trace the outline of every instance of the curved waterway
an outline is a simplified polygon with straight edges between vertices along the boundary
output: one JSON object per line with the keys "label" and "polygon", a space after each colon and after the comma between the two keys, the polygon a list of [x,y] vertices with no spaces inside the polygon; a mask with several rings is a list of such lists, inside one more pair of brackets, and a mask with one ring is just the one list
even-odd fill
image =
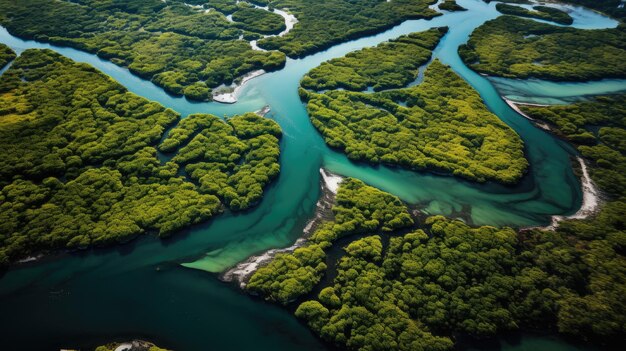
{"label": "curved waterway", "polygon": [[[28,48],[50,48],[79,62],[86,62],[113,77],[131,91],[186,115],[201,112],[223,116],[258,110],[269,104],[272,109],[270,116],[280,124],[284,132],[281,148],[281,176],[267,190],[263,201],[253,210],[238,214],[227,213],[204,225],[194,227],[167,241],[146,237],[115,249],[101,249],[66,255],[11,269],[0,280],[0,319],[3,346],[12,350],[43,350],[75,346],[85,346],[114,339],[145,338],[178,350],[321,350],[326,348],[286,310],[257,300],[217,280],[217,275],[200,271],[219,272],[253,254],[272,248],[288,246],[293,243],[312,214],[319,194],[319,168],[324,167],[335,173],[355,177],[422,207],[432,214],[461,214],[476,224],[525,226],[549,223],[550,215],[566,215],[576,212],[581,202],[580,182],[572,172],[570,158],[574,151],[571,147],[537,128],[506,105],[490,81],[463,66],[456,50],[477,26],[500,15],[494,5],[475,0],[458,0],[469,11],[449,13],[431,20],[412,20],[377,35],[337,45],[323,52],[297,60],[289,59],[284,69],[254,79],[244,86],[236,104],[196,103],[168,95],[154,85],[131,74],[125,69],[81,51],[15,38],[0,27],[0,41],[20,52]],[[324,61],[405,34],[440,26],[449,26],[450,30],[433,54],[452,68],[478,90],[490,109],[519,133],[525,142],[531,171],[518,186],[508,187],[492,184],[474,184],[455,178],[352,163],[343,155],[327,148],[311,124],[297,93],[298,82],[305,73]],[[614,21],[579,8],[582,19],[574,26],[615,27]],[[563,350],[575,350],[559,340]],[[183,268],[182,263],[202,270]]]}

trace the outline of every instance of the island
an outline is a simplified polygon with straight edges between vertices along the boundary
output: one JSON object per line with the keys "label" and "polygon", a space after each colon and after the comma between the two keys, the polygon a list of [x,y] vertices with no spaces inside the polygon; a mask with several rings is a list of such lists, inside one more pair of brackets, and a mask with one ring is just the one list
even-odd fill
{"label": "island", "polygon": [[[223,204],[233,210],[243,210],[255,205],[261,198],[264,189],[278,174],[280,127],[273,121],[251,113],[223,120],[211,115],[193,115],[179,122],[180,114],[131,93],[110,78],[88,65],[74,62],[52,51],[30,49],[23,52],[0,78],[0,144],[5,151],[0,159],[0,265],[52,250],[84,248],[128,241],[140,234],[153,233],[164,238],[187,226],[208,220],[223,211]],[[171,154],[171,158],[156,155],[158,149]]]}
{"label": "island", "polygon": [[[425,69],[423,82],[401,89],[417,76],[418,68],[430,59],[431,51],[445,33],[446,29],[435,29],[426,32],[416,33],[324,63],[313,70],[302,79],[300,93],[314,126],[320,131],[328,145],[346,153],[350,159],[399,166],[410,169],[425,170],[457,176],[480,182],[493,181],[510,184],[519,181],[529,166],[524,156],[523,142],[513,130],[488,110],[475,90],[446,66],[436,59]],[[368,86],[379,92],[363,92]],[[390,64],[379,64],[383,56]],[[313,90],[336,89],[322,92]],[[397,89],[381,91],[390,88]]]}
{"label": "island", "polygon": [[619,59],[626,54],[626,26],[621,25],[614,29],[586,30],[552,25],[518,17],[506,15],[487,22],[475,30],[466,44],[459,47],[459,53],[465,64],[472,69],[483,74],[509,78],[536,78],[560,81],[576,81],[597,80],[605,78],[626,78],[626,61]]}

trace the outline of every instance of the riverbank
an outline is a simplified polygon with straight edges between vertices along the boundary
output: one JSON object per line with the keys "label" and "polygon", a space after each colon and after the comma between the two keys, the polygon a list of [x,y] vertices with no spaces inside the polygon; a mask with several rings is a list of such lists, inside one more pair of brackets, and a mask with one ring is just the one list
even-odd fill
{"label": "riverbank", "polygon": [[516,112],[525,118],[529,120],[538,127],[549,132],[553,133],[553,131],[547,123],[539,121],[531,117],[526,114],[520,109],[518,105],[537,106],[547,106],[549,105],[537,104],[525,103],[517,102],[510,100],[503,96],[501,97],[509,107],[510,107]]}
{"label": "riverbank", "polygon": [[214,101],[222,103],[232,104],[237,102],[238,95],[244,85],[252,79],[262,75],[267,72],[264,70],[257,70],[249,73],[243,76],[240,83],[235,84],[228,87],[226,92],[220,92],[214,93],[213,97],[212,97]]}
{"label": "riverbank", "polygon": [[[561,221],[568,219],[584,219],[598,212],[602,202],[599,190],[592,180],[588,172],[587,165],[582,157],[578,156],[575,158],[579,163],[581,173],[580,178],[581,183],[583,200],[580,209],[574,214],[569,216],[553,215],[551,218],[551,224],[543,227],[539,226],[524,228],[525,229],[555,230]],[[518,105],[537,106],[549,106],[547,105],[539,104],[521,103],[510,100],[503,96],[502,99],[516,112],[532,122],[539,127],[555,135],[559,136],[547,123],[540,121],[529,116],[520,109]]]}
{"label": "riverbank", "polygon": [[244,289],[248,281],[257,269],[268,263],[278,254],[292,252],[306,243],[309,237],[322,222],[332,218],[333,215],[331,209],[335,201],[335,197],[343,177],[331,173],[320,167],[321,178],[320,179],[321,195],[316,205],[316,211],[313,217],[304,227],[302,236],[296,240],[294,244],[286,248],[275,249],[271,249],[260,254],[252,256],[240,263],[222,273],[219,278],[223,281],[236,283],[240,288]]}
{"label": "riverbank", "polygon": [[591,178],[588,172],[587,165],[581,156],[576,156],[580,166],[581,176],[580,175],[583,198],[580,209],[575,213],[569,216],[564,216],[556,215],[552,216],[551,224],[545,227],[540,227],[532,228],[530,229],[555,230],[561,221],[569,219],[585,219],[597,213],[600,209],[603,202],[599,190]]}

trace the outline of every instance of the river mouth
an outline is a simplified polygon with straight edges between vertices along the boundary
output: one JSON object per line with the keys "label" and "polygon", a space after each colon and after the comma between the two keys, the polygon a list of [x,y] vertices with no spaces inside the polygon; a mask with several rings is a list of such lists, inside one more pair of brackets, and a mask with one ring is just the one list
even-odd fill
{"label": "river mouth", "polygon": [[[572,147],[539,129],[507,106],[501,98],[502,93],[487,79],[468,69],[460,60],[456,50],[479,25],[500,15],[494,5],[475,0],[458,0],[469,11],[448,13],[430,20],[412,20],[376,35],[340,44],[322,52],[300,59],[288,59],[285,68],[253,79],[240,90],[237,103],[231,105],[191,102],[183,98],[170,96],[154,85],[107,61],[80,51],[16,38],[0,27],[0,40],[20,52],[27,48],[50,48],[77,61],[89,63],[117,80],[131,91],[186,115],[197,112],[229,116],[271,105],[270,116],[283,127],[281,174],[257,208],[240,215],[226,214],[207,224],[191,228],[183,238],[164,241],[152,238],[140,239],[127,250],[101,249],[82,254],[69,254],[44,262],[11,269],[0,279],[0,303],[3,344],[9,349],[30,349],[37,350],[76,346],[88,340],[108,341],[125,335],[158,341],[162,346],[183,350],[227,349],[286,350],[321,350],[327,348],[286,311],[251,298],[217,280],[217,275],[181,267],[179,263],[205,259],[206,271],[219,272],[253,254],[272,248],[289,246],[298,237],[314,212],[319,193],[319,168],[323,167],[334,173],[357,178],[423,208],[430,214],[450,214],[463,210],[474,224],[509,225],[518,227],[548,224],[552,215],[568,215],[577,212],[582,200],[580,184],[571,167]],[[518,186],[508,187],[491,184],[475,184],[450,177],[351,162],[342,154],[330,150],[312,126],[297,92],[298,82],[304,74],[324,61],[404,34],[449,25],[450,31],[435,50],[434,56],[450,66],[479,92],[491,110],[521,135],[532,170]],[[613,27],[613,20],[593,18],[594,26]],[[555,98],[548,93],[544,98]]]}

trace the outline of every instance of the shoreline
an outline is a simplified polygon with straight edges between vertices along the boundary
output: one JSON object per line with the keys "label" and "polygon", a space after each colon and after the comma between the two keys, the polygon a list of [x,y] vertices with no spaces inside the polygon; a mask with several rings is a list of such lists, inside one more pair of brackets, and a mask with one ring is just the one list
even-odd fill
{"label": "shoreline", "polygon": [[290,247],[270,249],[257,255],[251,256],[245,260],[226,270],[219,275],[219,279],[225,282],[235,283],[243,290],[251,276],[255,273],[257,269],[269,263],[277,254],[282,253],[292,252],[306,243],[310,235],[317,227],[321,223],[332,214],[331,209],[335,201],[335,198],[339,184],[344,178],[320,168],[321,179],[320,179],[321,195],[316,205],[316,210],[314,216],[307,223],[303,230],[303,234]]}
{"label": "shoreline", "polygon": [[221,103],[232,104],[237,102],[238,95],[246,83],[253,79],[266,73],[266,71],[262,69],[254,71],[248,73],[243,76],[240,83],[235,84],[235,86],[230,86],[233,90],[230,92],[214,93],[212,97],[213,101]]}
{"label": "shoreline", "polygon": [[518,105],[537,106],[541,107],[550,106],[548,105],[516,102],[505,97],[501,95],[501,97],[509,107],[522,116],[527,119],[540,128],[544,130],[549,132],[553,132],[551,128],[547,123],[539,121],[531,117],[526,114],[520,109]]}
{"label": "shoreline", "polygon": [[553,231],[558,228],[560,222],[569,219],[576,219],[580,220],[585,219],[598,212],[603,202],[601,195],[599,190],[589,175],[586,163],[581,156],[577,156],[577,160],[580,165],[582,173],[580,177],[583,196],[581,207],[573,214],[568,216],[556,215],[552,215],[552,220],[550,225],[543,227],[532,227],[527,229],[532,229],[549,230]]}
{"label": "shoreline", "polygon": [[[584,219],[598,212],[602,202],[599,190],[589,175],[586,163],[581,156],[575,156],[579,163],[582,173],[580,177],[583,198],[581,206],[574,214],[568,216],[554,215],[551,218],[551,223],[546,226],[537,226],[522,228],[519,230],[530,230],[534,229],[545,230],[554,230],[559,227],[559,222],[569,219]],[[548,105],[525,103],[521,103],[510,100],[503,96],[501,96],[508,106],[540,128],[554,135],[557,135],[548,124],[537,120],[522,112],[518,105],[537,106],[550,106]]]}
{"label": "shoreline", "polygon": [[[521,228],[519,230],[530,230],[534,229],[555,231],[561,221],[569,219],[584,219],[598,212],[602,202],[599,190],[591,178],[588,172],[587,166],[584,160],[581,156],[576,156],[576,160],[579,162],[580,168],[582,173],[580,177],[582,192],[583,197],[581,207],[573,214],[568,216],[558,215],[551,216],[551,223],[546,226],[536,226]],[[550,106],[548,105],[525,103],[521,103],[510,100],[503,96],[501,96],[508,106],[525,118],[529,120],[538,127],[547,131],[554,135],[557,135],[548,124],[537,120],[522,112],[518,105],[537,106]]]}

